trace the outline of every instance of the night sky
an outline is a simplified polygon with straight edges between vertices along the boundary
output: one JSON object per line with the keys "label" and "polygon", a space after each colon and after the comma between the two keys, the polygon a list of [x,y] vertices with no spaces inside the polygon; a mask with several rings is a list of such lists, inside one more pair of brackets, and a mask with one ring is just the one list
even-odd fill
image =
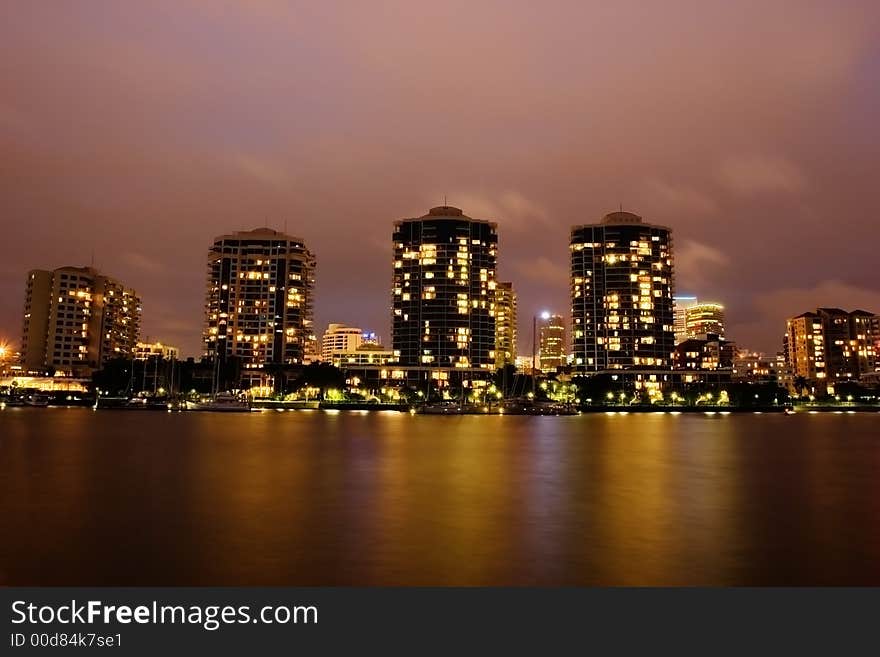
{"label": "night sky", "polygon": [[595,221],[619,206],[674,229],[678,291],[727,304],[729,336],[745,346],[770,351],[780,349],[785,317],[825,304],[880,312],[879,222],[880,210],[880,2],[869,1],[604,1],[284,2],[278,0],[109,2],[27,0],[0,4],[0,210],[3,224],[0,266],[0,339],[18,344],[26,270],[94,263],[142,293],[145,336],[176,344],[187,354],[199,353],[207,249],[215,235],[267,225],[303,237],[318,258],[316,314],[319,335],[329,320],[356,324],[389,338],[392,222],[444,202],[500,224],[499,277],[513,280],[519,294],[521,346],[527,348],[532,313],[546,309],[568,313],[568,227]]}

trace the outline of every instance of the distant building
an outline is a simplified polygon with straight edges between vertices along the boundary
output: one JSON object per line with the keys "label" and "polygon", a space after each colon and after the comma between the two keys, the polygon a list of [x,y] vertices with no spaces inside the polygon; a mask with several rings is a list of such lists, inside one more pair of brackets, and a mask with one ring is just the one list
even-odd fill
{"label": "distant building", "polygon": [[782,382],[785,378],[785,362],[783,354],[766,354],[762,352],[755,352],[745,349],[738,350],[733,362],[732,379],[751,382]]}
{"label": "distant building", "polygon": [[675,344],[678,344],[689,338],[687,327],[687,310],[698,302],[697,296],[689,296],[675,295],[673,299],[673,307]]}
{"label": "distant building", "polygon": [[363,331],[361,335],[361,345],[381,345],[381,340],[379,336],[376,332],[370,331]]}
{"label": "distant building", "polygon": [[138,342],[135,348],[134,355],[134,359],[144,360],[153,357],[160,357],[167,360],[175,359],[179,359],[179,352],[178,348],[161,342]]}
{"label": "distant building", "polygon": [[317,353],[313,321],[313,305],[315,258],[302,240],[268,228],[258,228],[217,237],[208,251],[206,309],[204,340],[206,354],[224,359],[233,357],[239,359],[243,369],[242,383],[249,386],[264,385],[269,376],[265,368],[274,365],[301,365]]}
{"label": "distant building", "polygon": [[572,227],[570,242],[571,268],[572,339],[575,369],[581,371],[595,371],[638,368],[669,368],[674,345],[672,236],[669,228],[644,222],[640,216],[626,212],[615,212],[605,216],[600,223]]}
{"label": "distant building", "polygon": [[496,326],[492,307],[495,288],[497,237],[496,224],[468,217],[458,208],[443,206],[433,208],[422,217],[396,221],[393,234],[392,345],[401,366],[421,368],[422,376],[447,381],[451,375],[463,380],[486,377],[495,367]]}
{"label": "distant building", "polygon": [[700,338],[688,339],[676,345],[673,355],[673,365],[675,369],[684,370],[712,371],[733,368],[736,352],[735,344],[725,340],[714,334],[710,334]]}
{"label": "distant building", "polygon": [[516,357],[515,361],[516,369],[521,372],[526,373],[532,373],[533,369],[537,364],[533,362],[533,356],[520,356],[522,355]]}
{"label": "distant building", "polygon": [[32,270],[27,277],[21,353],[24,372],[52,370],[78,375],[87,375],[114,357],[132,355],[138,341],[142,314],[141,299],[134,290],[90,267],[64,267],[54,270]]}
{"label": "distant building", "polygon": [[329,361],[335,366],[341,369],[348,369],[361,366],[370,365],[386,365],[390,363],[394,363],[396,359],[394,351],[375,344],[362,344],[353,350],[334,352]]}
{"label": "distant building", "polygon": [[566,351],[565,318],[557,314],[544,313],[539,319],[539,369],[546,373],[555,372],[558,368],[567,364]]}
{"label": "distant building", "polygon": [[850,312],[837,308],[819,308],[814,312],[807,312],[787,320],[785,339],[785,357],[790,376],[794,379],[801,378],[814,383],[827,383],[830,388],[836,382],[860,379],[864,375],[878,370],[878,354],[877,347],[880,342],[880,318],[876,314],[860,310]]}
{"label": "distant building", "polygon": [[363,341],[363,332],[360,328],[348,326],[341,323],[330,323],[321,340],[321,357],[323,361],[332,362],[334,355],[340,353],[353,352],[359,348]]}
{"label": "distant building", "polygon": [[496,338],[495,345],[495,368],[501,368],[507,365],[515,365],[517,353],[517,297],[511,282],[497,282],[494,293],[494,311]]}
{"label": "distant building", "polygon": [[697,338],[710,334],[717,335],[723,339],[725,335],[725,310],[722,304],[711,302],[696,302],[685,309],[686,334],[688,339]]}

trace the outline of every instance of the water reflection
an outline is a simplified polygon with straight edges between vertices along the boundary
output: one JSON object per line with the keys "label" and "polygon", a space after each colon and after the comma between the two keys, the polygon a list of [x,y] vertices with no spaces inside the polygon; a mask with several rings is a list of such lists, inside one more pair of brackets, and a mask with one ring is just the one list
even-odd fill
{"label": "water reflection", "polygon": [[576,417],[436,417],[389,413],[269,413],[238,415],[95,412],[81,409],[6,409],[0,421],[0,584],[388,584],[880,584],[880,503],[876,473],[880,460],[877,418],[867,415],[754,416],[591,415]]}

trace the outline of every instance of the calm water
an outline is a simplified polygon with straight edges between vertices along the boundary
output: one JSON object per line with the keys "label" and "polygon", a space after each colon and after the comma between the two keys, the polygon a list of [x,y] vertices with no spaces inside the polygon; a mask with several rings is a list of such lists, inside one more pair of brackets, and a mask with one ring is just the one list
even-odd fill
{"label": "calm water", "polygon": [[387,413],[264,412],[260,414],[138,413],[81,409],[7,409],[0,413],[0,584],[198,585],[627,584],[880,584],[880,414],[779,416],[594,415],[574,417],[437,417]]}

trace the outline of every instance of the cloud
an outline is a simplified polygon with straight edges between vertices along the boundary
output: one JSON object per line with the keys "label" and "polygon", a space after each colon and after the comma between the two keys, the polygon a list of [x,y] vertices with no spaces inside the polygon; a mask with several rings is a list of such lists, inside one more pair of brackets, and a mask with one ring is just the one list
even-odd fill
{"label": "cloud", "polygon": [[775,352],[781,349],[786,319],[820,307],[838,307],[848,310],[862,309],[871,312],[880,312],[880,290],[873,290],[853,285],[837,280],[826,280],[804,287],[783,287],[761,293],[753,297],[750,304],[744,304],[739,314],[727,317],[732,327],[728,334],[742,346]]}
{"label": "cloud", "polygon": [[840,307],[846,310],[862,309],[880,314],[880,291],[859,287],[836,280],[826,280],[807,288],[784,288],[757,295],[754,300],[754,305],[758,312],[765,317],[776,319],[780,322],[787,318],[820,307]]}
{"label": "cloud", "polygon": [[806,184],[804,175],[793,163],[782,157],[762,155],[731,156],[720,163],[718,171],[718,177],[721,184],[728,189],[738,195],[747,197],[774,192],[796,193],[802,191]]}
{"label": "cloud", "polygon": [[448,195],[448,204],[461,208],[469,216],[476,218],[497,221],[502,229],[517,232],[525,231],[536,226],[546,226],[551,224],[548,214],[544,208],[515,190],[506,190],[494,196],[469,193],[457,193]]}
{"label": "cloud", "polygon": [[274,187],[281,188],[292,183],[292,177],[291,173],[278,163],[271,162],[263,158],[246,155],[236,155],[232,160],[233,167],[247,176],[254,179],[259,182]]}
{"label": "cloud", "polygon": [[677,285],[680,289],[694,289],[699,283],[707,278],[707,274],[726,268],[730,262],[729,257],[717,248],[692,240],[684,240],[675,250],[675,269]]}
{"label": "cloud", "polygon": [[157,273],[165,269],[162,263],[157,260],[148,257],[140,253],[132,252],[127,252],[121,256],[121,260],[128,265],[144,272],[153,273]]}
{"label": "cloud", "polygon": [[546,285],[549,287],[558,287],[567,288],[569,284],[569,271],[567,266],[553,261],[546,257],[541,256],[531,260],[519,261],[515,264],[516,270],[526,279]]}
{"label": "cloud", "polygon": [[645,200],[652,208],[702,215],[714,214],[718,212],[718,205],[712,198],[695,189],[682,185],[674,185],[663,180],[654,178],[647,181],[645,185],[647,196]]}

